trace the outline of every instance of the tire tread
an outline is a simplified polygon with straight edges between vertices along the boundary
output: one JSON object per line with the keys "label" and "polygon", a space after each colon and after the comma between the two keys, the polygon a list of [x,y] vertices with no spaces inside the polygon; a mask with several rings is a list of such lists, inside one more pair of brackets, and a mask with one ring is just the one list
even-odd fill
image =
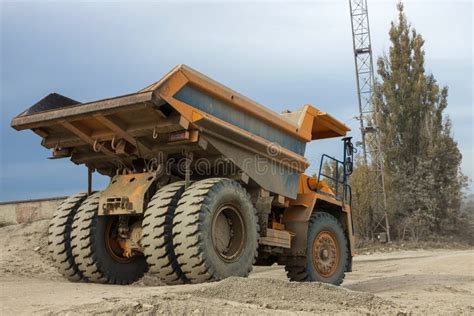
{"label": "tire tread", "polygon": [[95,230],[95,226],[93,220],[97,213],[100,195],[97,191],[86,199],[78,210],[73,222],[72,229],[72,248],[74,257],[79,269],[88,280],[95,283],[108,283],[108,280],[100,270],[97,264],[97,260],[94,260],[94,255],[92,246]]}
{"label": "tire tread", "polygon": [[[210,178],[193,183],[183,194],[178,204],[173,221],[173,225],[175,249],[177,259],[183,272],[192,283],[201,283],[213,280],[217,280],[222,279],[208,261],[203,248],[201,245],[202,240],[201,233],[201,223],[203,220],[203,214],[210,212],[208,205],[212,196],[212,192],[218,190],[220,186],[227,185],[233,185],[234,189],[245,193],[248,200],[250,201],[250,196],[241,185],[234,181],[224,178]],[[257,255],[258,242],[255,245],[253,263],[255,262]],[[258,221],[255,209],[252,205],[253,213],[256,224]],[[248,275],[252,269],[252,265],[250,265],[247,270],[244,276]],[[259,227],[255,224],[256,236],[259,236]]]}
{"label": "tire tread", "polygon": [[143,223],[143,232],[142,243],[149,268],[149,272],[157,274],[161,281],[168,285],[172,285],[189,283],[189,281],[181,270],[176,258],[172,237],[172,223],[176,207],[181,196],[184,191],[185,182],[179,181],[167,185],[159,189],[152,198],[145,212]]}
{"label": "tire tread", "polygon": [[[308,259],[306,257],[302,257],[298,260],[294,260],[289,264],[285,265],[285,269],[288,277],[290,281],[301,282],[307,282],[312,281],[309,274],[307,270]],[[329,221],[343,231],[343,227],[335,217],[327,212],[319,211],[312,215],[308,224],[310,227],[319,221]],[[336,285],[340,285],[345,277],[345,271],[347,271],[348,260],[346,260],[344,268],[342,273],[339,277],[334,283]],[[341,250],[348,253],[347,246]]]}
{"label": "tire tread", "polygon": [[60,203],[50,223],[48,230],[48,248],[53,264],[64,277],[71,281],[80,281],[85,279],[81,271],[79,270],[72,253],[71,240],[72,221],[81,203],[86,199],[87,195],[86,193],[79,193],[69,197]]}

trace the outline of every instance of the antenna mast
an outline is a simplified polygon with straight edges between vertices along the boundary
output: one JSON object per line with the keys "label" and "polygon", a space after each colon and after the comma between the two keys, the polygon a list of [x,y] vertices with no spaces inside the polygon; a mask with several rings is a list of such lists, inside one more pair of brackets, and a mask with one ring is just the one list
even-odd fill
{"label": "antenna mast", "polygon": [[353,43],[359,111],[358,119],[360,124],[361,136],[361,145],[363,152],[363,157],[368,170],[370,170],[369,174],[373,173],[374,179],[373,185],[371,188],[373,199],[373,208],[376,214],[383,214],[382,218],[375,223],[371,228],[372,234],[378,227],[382,227],[387,235],[387,241],[390,242],[390,230],[388,221],[386,196],[384,180],[384,164],[382,154],[380,148],[380,138],[377,126],[371,126],[370,119],[374,110],[372,103],[372,95],[374,83],[374,74],[370,32],[367,5],[367,0],[349,0]]}

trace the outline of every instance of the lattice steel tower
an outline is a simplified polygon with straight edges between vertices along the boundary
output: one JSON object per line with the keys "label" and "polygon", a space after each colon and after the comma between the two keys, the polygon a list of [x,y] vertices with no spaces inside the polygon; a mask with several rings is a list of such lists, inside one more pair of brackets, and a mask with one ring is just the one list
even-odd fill
{"label": "lattice steel tower", "polygon": [[358,96],[359,114],[358,119],[360,124],[361,136],[361,145],[363,152],[364,162],[373,173],[374,181],[371,189],[374,212],[376,214],[383,214],[382,218],[376,221],[370,231],[375,231],[380,227],[384,229],[387,235],[387,240],[390,241],[390,230],[388,221],[387,210],[386,196],[385,192],[383,159],[380,148],[380,140],[376,122],[372,122],[371,120],[374,109],[372,103],[372,92],[374,84],[374,74],[372,53],[369,20],[367,6],[367,0],[349,0],[351,20],[354,57],[355,61],[356,79]]}

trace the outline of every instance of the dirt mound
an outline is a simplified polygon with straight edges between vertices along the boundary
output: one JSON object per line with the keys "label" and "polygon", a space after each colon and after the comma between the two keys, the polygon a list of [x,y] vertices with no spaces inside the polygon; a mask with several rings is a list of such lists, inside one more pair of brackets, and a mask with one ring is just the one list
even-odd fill
{"label": "dirt mound", "polygon": [[292,314],[332,314],[336,313],[351,314],[396,314],[405,311],[393,302],[367,293],[357,292],[334,286],[318,283],[296,283],[271,279],[263,279],[229,278],[222,281],[208,284],[162,287],[157,290],[155,295],[123,298],[114,297],[108,298],[100,303],[82,305],[71,309],[61,311],[61,313],[97,313],[110,315],[119,314],[199,314],[231,314],[272,315],[279,314],[283,315]]}
{"label": "dirt mound", "polygon": [[344,288],[322,283],[300,283],[261,278],[257,279],[229,278],[211,286],[190,293],[202,298],[216,298],[248,304],[254,304],[268,309],[325,313],[328,312],[359,312],[357,313],[399,311],[398,306],[390,301],[382,299],[374,295],[366,293],[352,291]]}
{"label": "dirt mound", "polygon": [[283,311],[270,309],[266,309],[257,305],[229,302],[221,300],[196,297],[190,294],[186,295],[166,294],[146,298],[134,299],[124,299],[112,298],[100,303],[82,305],[71,309],[63,310],[54,314],[61,315],[90,314],[113,315],[288,315],[288,311]]}
{"label": "dirt mound", "polygon": [[55,278],[61,278],[58,272],[53,267],[48,255],[48,238],[47,233],[49,220],[42,220],[42,221],[6,226],[0,228],[0,243],[2,246],[0,252],[0,273],[6,275],[26,277],[44,278],[48,279]]}

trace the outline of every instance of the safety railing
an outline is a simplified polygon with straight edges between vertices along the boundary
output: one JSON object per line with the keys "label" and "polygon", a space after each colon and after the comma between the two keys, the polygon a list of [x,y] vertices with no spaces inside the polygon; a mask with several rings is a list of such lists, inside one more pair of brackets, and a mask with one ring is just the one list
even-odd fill
{"label": "safety railing", "polygon": [[[352,205],[352,191],[350,186],[347,182],[347,172],[345,172],[346,168],[344,162],[337,159],[326,154],[323,154],[321,158],[318,176],[318,181],[326,180],[328,182],[330,188],[334,191],[334,195],[324,192],[317,190],[319,193],[331,196],[340,201],[346,204]],[[327,174],[324,169],[325,167],[329,169],[330,173],[331,174]],[[329,161],[328,165],[324,164]]]}

